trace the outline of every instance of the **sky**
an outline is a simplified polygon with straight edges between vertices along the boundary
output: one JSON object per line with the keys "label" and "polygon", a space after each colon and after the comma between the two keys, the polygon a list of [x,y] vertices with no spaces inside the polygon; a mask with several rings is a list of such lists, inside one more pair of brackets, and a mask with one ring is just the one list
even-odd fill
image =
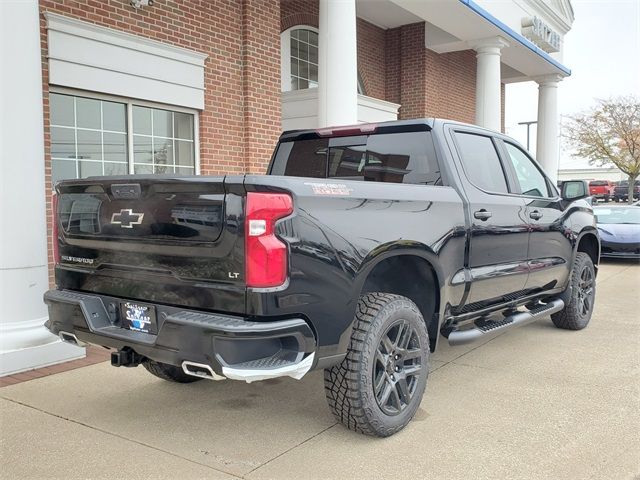
{"label": "sky", "polygon": [[[561,116],[574,114],[587,109],[595,105],[595,99],[604,99],[621,95],[633,94],[640,97],[640,0],[572,0],[575,18],[572,28],[565,36],[562,63],[573,72],[559,84],[559,111]],[[506,133],[526,145],[526,126],[518,126],[518,122],[537,120],[537,84],[533,82],[506,85],[505,126]],[[573,157],[561,146],[560,168],[577,168],[590,166],[586,160]],[[535,154],[535,125],[531,125],[531,151]]]}

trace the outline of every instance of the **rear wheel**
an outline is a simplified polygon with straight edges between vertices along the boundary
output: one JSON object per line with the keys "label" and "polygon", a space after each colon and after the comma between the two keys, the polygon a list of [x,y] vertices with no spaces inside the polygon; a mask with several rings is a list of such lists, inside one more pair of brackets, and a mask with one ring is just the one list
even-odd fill
{"label": "rear wheel", "polygon": [[186,374],[181,368],[172,365],[154,361],[147,358],[142,364],[146,370],[155,376],[164,380],[180,383],[192,383],[201,380],[200,378]]}
{"label": "rear wheel", "polygon": [[588,324],[592,315],[594,306],[596,286],[595,279],[595,269],[590,256],[583,252],[578,252],[573,264],[570,281],[571,287],[570,295],[565,303],[565,308],[559,312],[551,315],[552,320],[555,326],[562,329],[579,330],[585,328]]}
{"label": "rear wheel", "polygon": [[429,343],[425,322],[419,310],[412,301],[402,296],[383,293],[370,293],[361,297],[358,304],[349,350],[341,364],[325,371],[325,391],[330,408],[337,419],[349,429],[370,435],[384,437],[389,436],[404,428],[413,417],[421,401],[425,389],[428,373]]}

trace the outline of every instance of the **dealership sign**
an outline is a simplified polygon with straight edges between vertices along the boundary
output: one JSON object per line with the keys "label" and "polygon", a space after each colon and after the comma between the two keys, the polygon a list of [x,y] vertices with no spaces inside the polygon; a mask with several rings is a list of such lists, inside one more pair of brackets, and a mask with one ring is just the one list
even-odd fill
{"label": "dealership sign", "polygon": [[558,52],[560,49],[560,35],[539,18],[534,16],[535,17],[527,17],[522,19],[522,35],[527,38],[543,50],[549,53]]}

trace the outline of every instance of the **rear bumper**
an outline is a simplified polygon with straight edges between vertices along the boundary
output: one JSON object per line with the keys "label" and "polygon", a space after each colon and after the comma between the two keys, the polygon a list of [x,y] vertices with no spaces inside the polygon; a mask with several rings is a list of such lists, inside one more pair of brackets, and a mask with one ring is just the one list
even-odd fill
{"label": "rear bumper", "polygon": [[229,378],[248,382],[286,376],[300,378],[314,366],[316,341],[310,326],[302,319],[297,318],[272,321],[251,321],[241,317],[208,313],[160,305],[155,305],[159,333],[154,334],[135,331],[120,327],[119,306],[124,299],[65,290],[50,290],[43,296],[49,310],[49,319],[45,325],[51,332],[68,341],[74,337],[81,342],[104,346],[120,350],[129,348],[144,357],[160,362],[182,367],[186,372],[185,363],[210,367],[215,373],[211,378],[219,379]]}

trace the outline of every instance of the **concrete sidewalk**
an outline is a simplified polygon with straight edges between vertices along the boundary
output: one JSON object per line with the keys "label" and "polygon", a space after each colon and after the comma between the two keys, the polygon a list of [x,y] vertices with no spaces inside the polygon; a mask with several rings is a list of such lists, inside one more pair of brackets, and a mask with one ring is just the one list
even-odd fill
{"label": "concrete sidewalk", "polygon": [[300,479],[304,478],[557,479],[634,479],[640,471],[640,264],[616,262],[603,264],[598,279],[596,311],[590,327],[580,332],[561,331],[547,319],[506,333],[482,344],[451,348],[444,342],[432,359],[427,391],[414,421],[403,431],[389,439],[374,439],[350,432],[335,422],[325,403],[321,372],[313,372],[301,381],[287,379],[251,384],[201,381],[187,386],[168,383],[151,376],[143,369],[116,369],[104,363],[0,388],[0,478],[199,478]]}

